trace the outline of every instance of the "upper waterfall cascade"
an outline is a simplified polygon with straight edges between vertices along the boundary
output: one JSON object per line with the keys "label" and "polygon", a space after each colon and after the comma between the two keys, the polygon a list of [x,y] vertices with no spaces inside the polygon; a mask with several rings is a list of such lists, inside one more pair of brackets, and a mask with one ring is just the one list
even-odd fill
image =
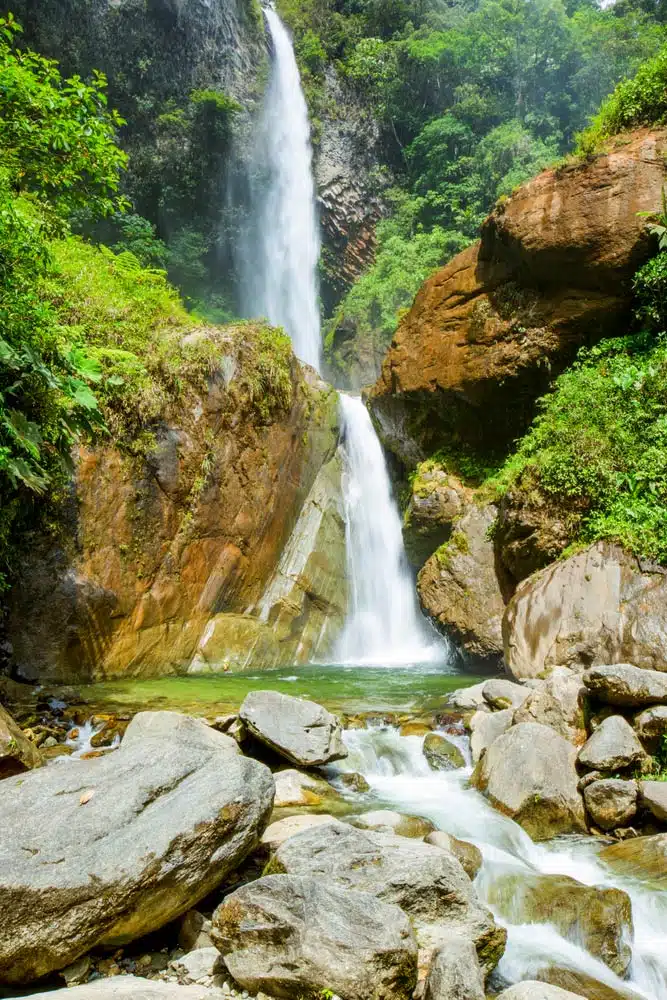
{"label": "upper waterfall cascade", "polygon": [[320,247],[308,112],[291,39],[276,11],[267,6],[265,14],[273,49],[271,76],[265,98],[254,156],[257,176],[252,183],[253,223],[243,267],[243,308],[247,316],[263,316],[276,326],[282,326],[291,337],[295,352],[300,359],[316,368],[320,366],[321,344],[317,270]]}

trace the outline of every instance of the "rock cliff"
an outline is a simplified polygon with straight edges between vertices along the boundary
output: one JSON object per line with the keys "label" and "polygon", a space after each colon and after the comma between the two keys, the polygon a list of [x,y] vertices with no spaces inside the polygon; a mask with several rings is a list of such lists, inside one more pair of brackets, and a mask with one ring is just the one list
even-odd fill
{"label": "rock cliff", "polygon": [[534,413],[534,403],[582,345],[625,331],[631,312],[631,277],[651,252],[645,222],[637,213],[654,210],[660,203],[665,171],[666,132],[642,130],[620,137],[607,153],[587,162],[575,162],[542,172],[494,210],[483,226],[481,240],[433,275],[424,285],[398,331],[383,364],[382,374],[370,393],[369,402],[384,443],[409,468],[444,445],[467,448],[484,456],[503,451],[527,426]]}
{"label": "rock cliff", "polygon": [[[301,660],[332,637],[345,609],[344,534],[337,490],[337,394],[292,358],[289,376],[289,404],[266,411],[267,387],[254,385],[257,358],[248,326],[189,335],[214,338],[219,359],[204,391],[190,393],[166,408],[143,455],[126,455],[110,444],[80,451],[67,529],[59,546],[50,539],[34,539],[12,598],[7,628],[19,674],[29,678],[68,680],[209,670]],[[289,538],[298,532],[298,566],[290,554]]]}

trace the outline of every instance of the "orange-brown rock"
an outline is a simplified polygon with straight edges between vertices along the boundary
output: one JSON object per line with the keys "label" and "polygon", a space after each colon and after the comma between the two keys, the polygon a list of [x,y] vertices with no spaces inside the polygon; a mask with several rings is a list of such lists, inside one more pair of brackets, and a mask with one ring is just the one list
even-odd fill
{"label": "orange-brown rock", "polygon": [[[332,459],[337,443],[337,401],[334,391],[291,360],[291,402],[268,415],[254,404],[247,376],[253,356],[244,339],[251,335],[241,327],[220,342],[219,365],[200,394],[190,391],[170,407],[154,430],[154,443],[143,457],[129,457],[110,445],[80,450],[69,534],[61,545],[39,538],[27,554],[20,581],[13,590],[8,629],[18,670],[23,677],[62,681],[186,672],[204,640],[215,634],[217,657],[248,660],[252,652],[276,656],[273,629],[245,612],[257,605],[278,564],[281,554],[322,465]],[[313,601],[305,583],[297,598],[290,594],[292,615],[306,618]]]}
{"label": "orange-brown rock", "polygon": [[425,282],[400,327],[384,362],[381,377],[370,392],[370,404],[385,444],[411,467],[444,444],[461,443],[487,454],[501,449],[525,429],[534,412],[534,403],[581,346],[625,330],[630,315],[632,275],[650,254],[652,243],[640,212],[658,209],[665,176],[666,132],[641,130],[619,138],[608,152],[589,162],[576,162],[541,173],[495,210],[483,225],[481,241],[459,255]]}

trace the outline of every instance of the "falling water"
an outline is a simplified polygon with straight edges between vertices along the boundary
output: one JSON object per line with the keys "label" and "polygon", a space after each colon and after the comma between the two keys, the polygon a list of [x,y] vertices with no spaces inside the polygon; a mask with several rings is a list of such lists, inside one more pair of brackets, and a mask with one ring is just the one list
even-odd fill
{"label": "falling water", "polygon": [[265,8],[265,14],[272,41],[273,56],[270,82],[266,94],[254,157],[256,177],[252,184],[253,224],[243,266],[243,310],[247,316],[264,316],[274,325],[283,327],[291,337],[295,352],[300,359],[319,369],[320,361],[320,323],[318,297],[317,268],[320,248],[308,113],[291,40],[277,13],[271,8]]}
{"label": "falling water", "polygon": [[346,663],[389,665],[446,660],[448,647],[439,640],[417,608],[413,582],[405,562],[400,518],[392,497],[389,477],[382,449],[365,406],[359,398],[342,394],[340,400],[344,449],[343,491],[346,525],[347,563],[351,602],[348,618],[335,655],[337,661]]}

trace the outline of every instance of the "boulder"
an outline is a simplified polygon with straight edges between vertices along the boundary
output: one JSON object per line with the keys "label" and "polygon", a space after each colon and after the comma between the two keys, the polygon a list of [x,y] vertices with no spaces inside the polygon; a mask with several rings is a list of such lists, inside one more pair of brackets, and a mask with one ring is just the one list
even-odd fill
{"label": "boulder", "polygon": [[432,822],[422,817],[406,815],[392,810],[371,810],[356,818],[355,825],[364,829],[376,831],[389,831],[400,836],[408,838],[422,838],[435,829]]}
{"label": "boulder", "polygon": [[303,831],[312,827],[328,823],[335,818],[328,814],[313,814],[307,813],[302,815],[289,816],[270,824],[265,830],[261,839],[261,843],[273,851],[286,840]]}
{"label": "boulder", "polygon": [[582,682],[596,699],[606,704],[627,708],[637,708],[667,702],[667,673],[641,668],[628,663],[618,663],[598,666],[585,671]]}
{"label": "boulder", "polygon": [[[599,542],[567,559],[557,562],[534,574],[520,584],[508,604],[503,621],[505,657],[508,673],[517,680],[542,676],[555,666],[595,666],[613,663],[633,663],[644,669],[664,670],[667,666],[667,577],[663,569],[641,568],[635,556],[609,542]],[[661,698],[636,703],[649,704]]]}
{"label": "boulder", "polygon": [[182,971],[182,975],[192,982],[201,982],[225,971],[221,956],[218,950],[213,945],[192,950],[170,964]]}
{"label": "boulder", "polygon": [[240,754],[240,748],[234,739],[218,731],[194,717],[171,711],[145,711],[135,715],[126,730],[122,740],[122,746],[125,751],[132,750],[138,753],[147,746],[147,741],[160,740],[185,744],[192,748],[204,751],[226,752],[232,754]]}
{"label": "boulder", "polygon": [[578,761],[581,766],[589,770],[610,771],[624,770],[642,762],[646,757],[645,751],[630,725],[622,716],[615,715],[605,718],[578,753]]}
{"label": "boulder", "polygon": [[586,1000],[582,996],[554,985],[538,981],[524,981],[505,990],[497,996],[496,1000]]}
{"label": "boulder", "polygon": [[439,733],[430,732],[425,736],[423,744],[423,752],[432,770],[450,770],[466,766],[466,760],[461,750],[451,741]]}
{"label": "boulder", "polygon": [[631,900],[627,893],[617,889],[584,885],[567,876],[547,874],[541,875],[508,874],[498,878],[491,887],[489,901],[511,924],[553,924],[567,940],[582,946],[592,955],[601,960],[619,976],[624,976],[631,962],[631,945],[633,930]]}
{"label": "boulder", "polygon": [[504,949],[506,932],[496,925],[489,911],[481,904],[469,879],[457,859],[445,851],[422,842],[409,841],[390,834],[364,832],[338,822],[304,832],[283,843],[273,858],[274,869],[293,875],[313,875],[329,884],[334,882],[345,888],[371,893],[386,902],[400,906],[414,922],[422,946],[436,946],[447,941],[454,931],[474,941],[482,966],[487,974],[495,967]]}
{"label": "boulder", "polygon": [[182,918],[179,925],[178,940],[179,946],[185,953],[203,948],[210,947],[212,943],[209,935],[211,925],[204,915],[195,909],[188,911]]}
{"label": "boulder", "polygon": [[667,889],[667,833],[628,839],[604,848],[599,855],[600,859],[614,870],[626,875],[651,883],[657,888]]}
{"label": "boulder", "polygon": [[180,985],[175,983],[158,981],[127,975],[122,975],[96,980],[79,986],[30,995],[32,1000],[221,1000],[221,990],[194,985]]}
{"label": "boulder", "polygon": [[640,712],[633,718],[633,726],[644,747],[648,752],[653,753],[658,749],[663,738],[667,733],[667,705],[655,705]]}
{"label": "boulder", "polygon": [[483,688],[483,697],[493,710],[518,709],[523,704],[531,692],[530,688],[503,678],[495,678],[486,682]]}
{"label": "boulder", "polygon": [[212,935],[230,973],[239,984],[253,994],[261,990],[275,997],[293,998],[302,994],[315,995],[326,989],[348,1000],[409,1000],[417,981],[417,944],[409,920],[399,907],[382,902],[374,895],[324,882],[320,878],[292,875],[272,875],[247,884],[227,897],[214,913]]}
{"label": "boulder", "polygon": [[447,706],[464,711],[476,709],[486,704],[483,693],[486,682],[484,681],[479,683],[455,690],[447,697]]}
{"label": "boulder", "polygon": [[636,781],[610,778],[596,780],[586,785],[583,791],[585,805],[591,819],[596,826],[605,831],[629,825],[637,813],[638,789]]}
{"label": "boulder", "polygon": [[640,993],[618,981],[610,985],[602,979],[580,970],[554,964],[551,964],[537,973],[544,981],[570,992],[576,991],[576,995],[583,997],[587,1000],[647,1000],[645,991]]}
{"label": "boulder", "polygon": [[0,806],[4,832],[0,849],[0,905],[4,914],[0,934],[0,982],[24,983],[66,966],[96,945],[120,946],[174,920],[214,889],[256,846],[272,809],[274,785],[269,769],[230,750],[228,740],[200,722],[200,740],[191,738],[196,727],[172,725],[170,735],[136,740],[135,733],[145,727],[140,715],[129,725],[125,742],[114,753],[92,760],[77,760],[9,778],[0,784]]}
{"label": "boulder", "polygon": [[411,492],[403,522],[403,535],[406,554],[414,569],[420,569],[437,548],[449,539],[454,523],[464,515],[466,508],[472,501],[473,491],[431,460],[419,466],[411,482]]}
{"label": "boulder", "polygon": [[585,717],[584,713],[586,690],[582,683],[581,676],[565,667],[555,667],[545,680],[541,681],[538,687],[530,691],[527,698],[514,714],[514,723],[533,722],[549,726],[574,745],[582,745],[586,739]]}
{"label": "boulder", "polygon": [[502,655],[501,620],[506,606],[496,572],[493,543],[488,534],[496,516],[496,508],[491,505],[484,507],[473,505],[456,524],[450,539],[433,554],[419,573],[417,587],[422,607],[438,628],[453,637],[464,653],[472,662],[497,663]]}
{"label": "boulder", "polygon": [[667,824],[667,782],[663,781],[642,781],[640,784],[640,796],[642,806],[649,810],[652,815],[663,824]]}
{"label": "boulder", "polygon": [[574,748],[551,728],[534,723],[521,723],[496,739],[476,767],[471,780],[476,787],[483,791],[495,807],[518,822],[534,840],[545,840],[560,834],[586,831],[583,804],[578,791]]}
{"label": "boulder", "polygon": [[470,744],[473,763],[477,763],[492,743],[513,725],[514,709],[508,708],[492,713],[480,711],[475,712],[470,721],[471,736]]}
{"label": "boulder", "polygon": [[0,704],[0,779],[22,773],[33,768],[40,767],[43,762],[40,754],[36,747],[25,735],[8,712]]}
{"label": "boulder", "polygon": [[239,714],[251,733],[264,744],[291,762],[301,766],[321,765],[345,758],[348,753],[342,739],[342,731],[338,719],[316,703],[296,698],[273,691],[252,691],[244,699]]}
{"label": "boulder", "polygon": [[456,857],[470,879],[474,880],[483,863],[483,857],[481,852],[474,844],[460,840],[454,836],[443,831],[436,830],[427,835],[424,839],[425,843],[447,851]]}
{"label": "boulder", "polygon": [[313,806],[320,805],[324,799],[336,799],[340,797],[326,781],[312,777],[295,769],[285,769],[274,774],[276,789],[274,808],[301,806]]}
{"label": "boulder", "polygon": [[435,955],[427,976],[423,996],[424,1000],[485,1000],[484,978],[472,942],[453,936]]}

